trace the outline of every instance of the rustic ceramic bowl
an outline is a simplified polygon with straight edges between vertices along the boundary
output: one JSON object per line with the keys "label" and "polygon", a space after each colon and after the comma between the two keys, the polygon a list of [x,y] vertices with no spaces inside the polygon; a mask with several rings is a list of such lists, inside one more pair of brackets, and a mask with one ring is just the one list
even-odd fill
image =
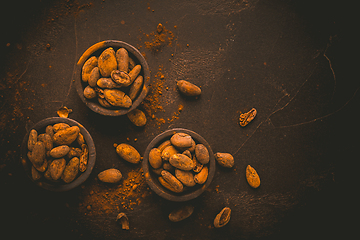
{"label": "rustic ceramic bowl", "polygon": [[[164,198],[171,201],[178,201],[176,202],[187,201],[193,199],[197,197],[205,191],[209,186],[214,176],[215,172],[215,160],[213,152],[210,146],[205,139],[195,132],[187,129],[177,128],[168,130],[160,134],[153,139],[147,147],[143,156],[143,160],[142,165],[145,177],[148,185],[155,193]],[[198,144],[203,144],[208,150],[210,159],[208,164],[209,172],[207,180],[204,184],[200,185],[198,184],[193,187],[189,188],[185,191],[181,193],[176,193],[169,190],[162,186],[158,180],[158,175],[153,172],[148,160],[149,153],[151,149],[157,147],[162,143],[167,140],[169,140],[174,133],[180,133],[178,132],[189,134],[194,140]]]}
{"label": "rustic ceramic bowl", "polygon": [[[89,132],[80,124],[76,121],[68,118],[55,117],[51,117],[42,120],[34,125],[29,131],[24,138],[21,149],[21,163],[23,166],[28,177],[37,185],[47,190],[56,191],[58,192],[67,191],[76,187],[83,183],[89,176],[93,169],[95,164],[96,158],[96,152],[94,142]],[[27,148],[27,144],[29,136],[31,129],[37,130],[39,134],[45,132],[45,128],[49,125],[53,125],[57,123],[66,123],[72,126],[77,126],[80,128],[80,132],[84,137],[89,149],[89,156],[87,169],[82,173],[79,174],[73,182],[67,184],[61,181],[57,182],[53,182],[49,181],[43,177],[36,181],[34,181],[31,174],[31,170],[32,164],[27,156],[28,149]]]}
{"label": "rustic ceramic bowl", "polygon": [[[124,115],[131,111],[139,106],[146,96],[148,92],[150,81],[150,72],[149,67],[145,59],[141,53],[133,46],[125,42],[114,40],[106,40],[95,44],[88,48],[83,54],[78,61],[75,70],[75,85],[79,96],[84,103],[93,111],[102,115],[109,116],[117,116]],[[105,108],[98,103],[97,99],[86,99],[83,94],[84,89],[88,84],[83,82],[81,78],[83,65],[90,57],[94,56],[99,57],[104,50],[111,47],[116,51],[120,48],[125,48],[128,52],[130,57],[134,60],[136,64],[140,64],[142,68],[141,69],[140,75],[142,75],[144,80],[141,92],[133,102],[131,108],[118,108],[114,109],[110,108]]]}

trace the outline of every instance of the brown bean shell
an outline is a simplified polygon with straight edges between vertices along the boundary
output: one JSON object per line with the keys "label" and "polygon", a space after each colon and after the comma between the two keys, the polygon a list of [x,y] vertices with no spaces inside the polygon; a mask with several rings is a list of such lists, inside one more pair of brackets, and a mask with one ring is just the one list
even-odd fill
{"label": "brown bean shell", "polygon": [[119,88],[122,86],[116,83],[110,78],[100,78],[99,80],[98,78],[96,85],[99,87],[104,89],[105,88],[110,89]]}
{"label": "brown bean shell", "polygon": [[90,75],[88,82],[90,87],[95,87],[97,83],[97,81],[100,79],[101,75],[100,77],[100,72],[98,67],[94,67],[91,72]]}
{"label": "brown bean shell", "polygon": [[127,230],[129,230],[129,221],[127,215],[124,213],[122,212],[118,214],[116,220],[117,221],[121,220],[120,221],[121,226],[122,224],[122,229]]}
{"label": "brown bean shell", "polygon": [[176,147],[181,148],[186,148],[191,147],[192,143],[192,139],[191,136],[185,133],[177,133],[173,135],[170,140],[172,144]]}
{"label": "brown bean shell", "polygon": [[130,84],[136,79],[139,74],[141,70],[141,65],[137,65],[129,72],[130,80],[131,78],[131,82]]}
{"label": "brown bean shell", "polygon": [[177,86],[180,92],[185,95],[188,96],[197,96],[201,94],[201,89],[197,86],[196,85],[184,80],[179,80],[181,81],[177,81]]}
{"label": "brown bean shell", "polygon": [[131,100],[135,100],[135,99],[139,93],[141,89],[143,82],[143,78],[140,74],[135,80],[131,86],[129,90],[128,94]]}
{"label": "brown bean shell", "polygon": [[37,141],[38,135],[37,131],[34,129],[32,129],[29,134],[28,143],[27,142],[28,146],[28,150],[31,151],[32,151]]}
{"label": "brown bean shell", "polygon": [[175,154],[170,157],[169,162],[171,165],[179,169],[184,170],[192,170],[194,166],[192,159],[191,159],[185,155],[181,154]]}
{"label": "brown bean shell", "polygon": [[192,172],[190,171],[185,171],[177,169],[175,169],[175,174],[176,178],[186,186],[189,187],[195,186],[196,184],[194,180],[194,176]]}
{"label": "brown bean shell", "polygon": [[136,126],[141,127],[145,125],[147,121],[146,116],[144,112],[138,109],[135,109],[128,113],[127,114],[127,115],[130,121]]}
{"label": "brown bean shell", "polygon": [[141,158],[140,154],[139,153],[134,147],[130,145],[125,143],[121,143],[116,147],[116,151],[119,156],[128,162],[136,164],[140,162]]}
{"label": "brown bean shell", "polygon": [[229,153],[223,153],[217,152],[219,153],[214,154],[214,156],[219,165],[220,165],[227,168],[232,168],[234,165],[234,160],[233,156]]}
{"label": "brown bean shell", "polygon": [[32,159],[32,163],[37,166],[41,166],[42,165],[46,155],[46,152],[44,143],[40,141],[37,141],[34,146],[33,149],[31,156],[32,156],[30,160]]}
{"label": "brown bean shell", "polygon": [[51,138],[52,139],[53,139],[54,131],[53,126],[52,125],[48,125],[45,130],[46,134],[48,134]]}
{"label": "brown bean shell", "polygon": [[246,169],[246,178],[249,185],[254,188],[258,188],[260,185],[260,178],[255,169],[249,165],[248,165]]}
{"label": "brown bean shell", "polygon": [[167,140],[163,142],[157,147],[162,153],[163,151],[166,147],[167,147],[171,145],[171,144],[170,140]]}
{"label": "brown bean shell", "polygon": [[202,144],[197,144],[195,148],[195,152],[196,158],[201,164],[207,164],[209,161],[209,153],[207,148]]}
{"label": "brown bean shell", "polygon": [[113,70],[111,73],[111,78],[117,85],[121,87],[125,87],[129,86],[132,82],[130,77],[127,72],[117,70]]}
{"label": "brown bean shell", "polygon": [[38,141],[42,141],[44,143],[46,151],[48,151],[52,149],[53,147],[53,143],[52,139],[50,135],[46,133],[44,133],[39,135],[38,136]]}
{"label": "brown bean shell", "polygon": [[175,192],[179,192],[183,191],[183,184],[174,176],[169,172],[164,170],[164,171],[161,172],[161,174],[164,180],[171,186],[177,191]]}
{"label": "brown bean shell", "polygon": [[70,147],[70,149],[67,155],[67,158],[72,159],[73,157],[77,157],[79,158],[82,152],[82,150],[80,148]]}
{"label": "brown bean shell", "polygon": [[59,132],[57,131],[62,130],[70,127],[70,125],[66,123],[57,123],[53,125],[53,129],[54,133]]}
{"label": "brown bean shell", "polygon": [[116,183],[120,181],[122,177],[122,175],[120,171],[117,169],[111,168],[106,170],[105,170],[99,173],[98,175],[98,179],[103,182],[108,183]]}
{"label": "brown bean shell", "polygon": [[204,184],[206,182],[208,175],[208,167],[206,166],[204,166],[201,171],[197,174],[195,175],[194,180],[196,183],[200,184]]}
{"label": "brown bean shell", "polygon": [[85,144],[85,140],[84,136],[80,133],[79,132],[77,139],[76,140],[79,146],[82,146],[82,144]]}
{"label": "brown bean shell", "polygon": [[56,181],[57,180],[60,178],[66,166],[66,160],[63,158],[59,159],[56,159],[52,161],[49,167],[50,169],[51,178]]}
{"label": "brown bean shell", "polygon": [[170,157],[173,155],[178,153],[177,149],[174,146],[170,145],[166,147],[165,148],[162,152],[162,159],[165,161],[169,161]]}
{"label": "brown bean shell", "polygon": [[116,52],[116,58],[118,66],[118,70],[126,72],[128,72],[129,66],[129,58],[128,51],[124,48],[119,48]]}
{"label": "brown bean shell", "polygon": [[98,59],[98,66],[100,73],[103,77],[108,77],[110,76],[112,71],[117,69],[117,63],[114,49],[111,47],[109,47],[102,52]]}
{"label": "brown bean shell", "polygon": [[182,190],[178,190],[176,189],[166,181],[165,181],[163,177],[159,176],[161,177],[158,177],[158,180],[160,184],[169,190],[173,192],[179,193],[183,191],[183,188]]}
{"label": "brown bean shell", "polygon": [[157,148],[154,148],[150,150],[149,155],[149,164],[155,169],[160,168],[162,166],[162,162],[161,153]]}
{"label": "brown bean shell", "polygon": [[80,159],[79,168],[80,172],[85,172],[87,168],[88,162],[88,157],[89,159],[88,152],[89,154],[88,146],[86,144],[82,144],[81,146],[82,150],[80,157]]}
{"label": "brown bean shell", "polygon": [[110,104],[114,106],[128,108],[132,105],[132,101],[125,93],[120,90],[116,89],[104,89],[104,94],[105,98]]}
{"label": "brown bean shell", "polygon": [[58,145],[69,145],[74,142],[77,138],[80,131],[80,128],[77,126],[73,126],[62,130],[60,130],[54,134],[54,143]]}
{"label": "brown bean shell", "polygon": [[82,68],[82,79],[84,82],[88,82],[90,78],[91,71],[98,65],[98,59],[94,56],[92,56],[85,62]]}
{"label": "brown bean shell", "polygon": [[66,145],[62,145],[57,147],[56,147],[51,150],[50,152],[50,156],[54,158],[61,158],[68,154],[70,150],[70,147]]}
{"label": "brown bean shell", "polygon": [[36,181],[40,179],[42,175],[36,170],[34,166],[31,167],[31,172],[32,178],[35,182]]}
{"label": "brown bean shell", "polygon": [[65,183],[69,183],[73,181],[76,177],[79,171],[79,168],[80,162],[78,157],[75,157],[71,159],[66,166],[61,177],[62,179]]}
{"label": "brown bean shell", "polygon": [[104,98],[97,97],[99,98],[97,99],[100,105],[106,108],[110,108],[113,106]]}

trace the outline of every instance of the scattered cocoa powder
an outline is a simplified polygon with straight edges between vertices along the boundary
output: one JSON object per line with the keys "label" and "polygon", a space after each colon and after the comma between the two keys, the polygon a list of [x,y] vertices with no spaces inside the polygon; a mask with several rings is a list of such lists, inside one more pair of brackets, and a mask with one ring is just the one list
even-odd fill
{"label": "scattered cocoa powder", "polygon": [[120,211],[121,209],[132,210],[134,206],[138,205],[143,201],[141,200],[150,194],[152,194],[146,184],[143,171],[141,167],[140,167],[127,173],[127,177],[123,179],[119,186],[108,186],[103,183],[99,182],[91,185],[84,190],[85,195],[80,199],[79,210],[81,212],[85,215],[93,216],[97,216],[111,213]]}
{"label": "scattered cocoa powder", "polygon": [[[154,31],[153,31],[149,33],[142,32],[140,28],[139,31],[143,35],[139,37],[139,41],[142,42],[144,37],[146,39],[144,42],[145,48],[152,51],[154,53],[161,52],[162,48],[166,46],[167,46],[171,47],[174,40],[176,40],[174,33],[170,30],[166,28],[163,24],[159,23]],[[142,48],[142,45],[140,45],[136,46],[140,49]]]}
{"label": "scattered cocoa powder", "polygon": [[162,124],[163,122],[163,118],[162,120],[155,117],[155,113],[158,111],[163,111],[163,108],[160,103],[160,97],[161,97],[164,86],[165,81],[165,77],[163,73],[162,74],[163,65],[159,65],[158,72],[155,74],[154,79],[151,85],[150,86],[151,89],[149,93],[142,103],[143,104],[141,104],[147,115],[151,117],[151,119],[155,119],[158,123]]}

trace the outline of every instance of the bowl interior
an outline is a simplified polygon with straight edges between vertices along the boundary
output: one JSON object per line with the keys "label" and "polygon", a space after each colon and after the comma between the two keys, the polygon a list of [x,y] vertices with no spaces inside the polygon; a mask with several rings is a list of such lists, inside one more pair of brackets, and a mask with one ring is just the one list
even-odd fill
{"label": "bowl interior", "polygon": [[[77,64],[75,72],[75,85],[79,96],[84,103],[93,111],[102,115],[111,116],[118,116],[126,114],[139,106],[146,96],[148,92],[148,88],[150,83],[150,72],[149,67],[145,59],[141,53],[137,49],[131,45],[125,42],[114,40],[107,40],[95,44],[86,50],[80,58]],[[83,94],[83,90],[88,84],[82,81],[81,77],[82,73],[82,67],[86,60],[93,56],[99,57],[102,52],[108,47],[112,47],[115,52],[120,48],[124,48],[129,52],[129,57],[133,59],[135,63],[141,65],[141,70],[140,75],[142,75],[144,80],[141,91],[133,102],[131,108],[105,108],[98,103],[97,99],[86,99]],[[129,87],[125,88],[121,88],[120,90],[126,93],[129,89]]]}
{"label": "bowl interior", "polygon": [[[54,117],[44,119],[34,125],[29,131],[24,138],[21,149],[21,162],[24,168],[26,173],[31,180],[37,185],[47,190],[56,191],[60,192],[63,191],[67,191],[76,187],[83,183],[89,176],[92,171],[95,164],[96,158],[96,152],[94,142],[89,132],[80,124],[74,120],[68,118]],[[47,180],[42,177],[40,180],[34,181],[31,174],[31,170],[32,164],[27,156],[28,148],[27,150],[27,145],[29,134],[31,129],[37,130],[39,134],[45,132],[46,126],[55,124],[57,123],[66,123],[72,126],[78,126],[82,135],[84,136],[86,144],[88,145],[89,151],[89,156],[87,169],[82,173],[72,182],[67,184],[63,182],[52,182]]]}
{"label": "bowl interior", "polygon": [[[215,172],[215,160],[213,152],[210,146],[205,139],[195,132],[187,129],[179,128],[175,128],[164,132],[155,137],[150,143],[146,149],[143,158],[143,169],[145,176],[147,182],[151,189],[160,196],[168,200],[175,201],[187,201],[195,198],[199,196],[210,184],[214,176]],[[170,139],[172,135],[179,132],[186,133],[190,135],[194,140],[198,144],[203,144],[208,150],[210,159],[208,164],[209,172],[208,177],[205,183],[201,185],[197,184],[196,186],[189,188],[185,191],[181,193],[176,193],[169,190],[162,186],[158,180],[158,175],[153,172],[148,160],[149,153],[151,149],[159,146],[163,142]]]}

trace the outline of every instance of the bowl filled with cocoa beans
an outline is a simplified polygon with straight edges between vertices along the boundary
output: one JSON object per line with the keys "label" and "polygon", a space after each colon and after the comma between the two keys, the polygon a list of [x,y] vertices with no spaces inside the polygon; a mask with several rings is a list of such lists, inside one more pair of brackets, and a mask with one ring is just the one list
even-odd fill
{"label": "bowl filled with cocoa beans", "polygon": [[175,201],[187,201],[195,198],[205,191],[210,184],[214,176],[215,170],[215,160],[213,152],[210,146],[204,138],[195,132],[187,129],[179,128],[175,128],[164,132],[155,137],[148,145],[143,156],[143,161],[142,165],[146,181],[152,190],[160,196],[168,200]]}
{"label": "bowl filled with cocoa beans", "polygon": [[150,81],[150,72],[149,67],[143,55],[133,46],[125,42],[116,40],[106,40],[93,45],[86,50],[78,60],[75,70],[75,84],[78,94],[83,102],[93,111],[102,115],[111,116],[118,116],[123,115],[137,108],[147,95]]}
{"label": "bowl filled with cocoa beans", "polygon": [[33,126],[24,137],[21,149],[21,162],[29,178],[37,185],[45,189],[58,192],[67,191],[76,187],[83,183],[89,176],[93,169],[96,159],[96,152],[94,142],[90,134],[81,124],[74,120],[68,118],[56,117],[52,117],[41,120]]}

